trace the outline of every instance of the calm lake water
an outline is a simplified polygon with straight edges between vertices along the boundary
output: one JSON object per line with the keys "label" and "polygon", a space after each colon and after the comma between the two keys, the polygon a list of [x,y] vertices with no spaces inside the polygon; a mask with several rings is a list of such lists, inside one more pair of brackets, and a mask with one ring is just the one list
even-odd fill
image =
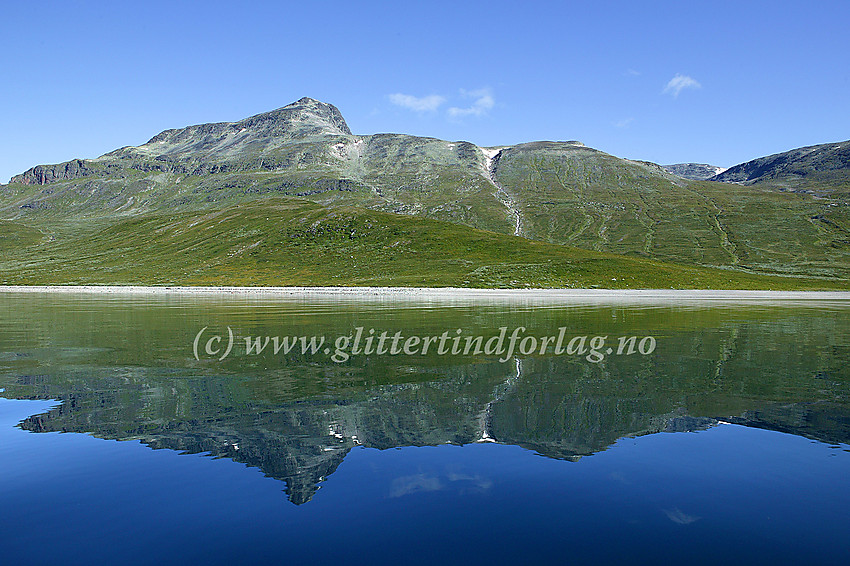
{"label": "calm lake water", "polygon": [[454,300],[121,296],[0,293],[0,561],[4,564],[189,564],[194,563],[377,564],[692,563],[848,563],[850,553],[850,301]]}

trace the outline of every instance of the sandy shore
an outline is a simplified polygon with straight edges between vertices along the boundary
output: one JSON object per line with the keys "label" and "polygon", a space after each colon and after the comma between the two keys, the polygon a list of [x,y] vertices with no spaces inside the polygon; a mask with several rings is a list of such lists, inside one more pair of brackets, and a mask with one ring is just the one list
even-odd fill
{"label": "sandy shore", "polygon": [[318,299],[371,298],[382,300],[412,299],[417,300],[449,301],[462,300],[569,302],[644,302],[715,301],[725,302],[820,301],[850,301],[850,291],[773,291],[751,290],[682,290],[652,289],[621,290],[599,289],[489,289],[378,287],[190,287],[168,286],[0,286],[0,294],[30,294],[51,293],[97,295],[204,296],[264,297],[273,298],[285,297]]}

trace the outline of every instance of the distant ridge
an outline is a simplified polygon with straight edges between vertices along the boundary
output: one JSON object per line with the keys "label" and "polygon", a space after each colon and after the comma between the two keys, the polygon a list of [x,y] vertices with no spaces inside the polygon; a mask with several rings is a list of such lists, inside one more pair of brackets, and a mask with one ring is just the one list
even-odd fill
{"label": "distant ridge", "polygon": [[743,183],[747,184],[771,181],[781,181],[792,182],[810,178],[814,180],[834,180],[841,179],[846,182],[850,176],[850,140],[846,141],[802,147],[756,159],[734,166],[710,179],[714,181]]}

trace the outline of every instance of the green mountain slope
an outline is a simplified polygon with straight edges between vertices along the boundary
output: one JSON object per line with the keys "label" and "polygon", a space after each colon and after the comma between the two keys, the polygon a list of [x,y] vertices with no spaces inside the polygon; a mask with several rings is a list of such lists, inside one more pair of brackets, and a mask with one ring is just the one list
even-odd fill
{"label": "green mountain slope", "polygon": [[495,178],[516,199],[523,216],[523,236],[600,251],[644,256],[679,262],[752,269],[759,271],[847,277],[850,272],[847,193],[838,191],[828,195],[815,195],[803,192],[780,192],[771,187],[748,187],[678,178],[654,164],[620,159],[576,144],[538,142],[504,150],[499,154]]}
{"label": "green mountain slope", "polygon": [[23,233],[31,242],[6,251],[0,261],[0,284],[268,285],[329,285],[617,288],[739,288],[808,289],[843,288],[843,282],[753,275],[733,271],[670,264],[578,249],[484,231],[445,222],[348,207],[326,207],[306,200],[277,198],[210,211],[138,215],[113,223],[67,224],[33,242],[33,232]]}
{"label": "green mountain slope", "polygon": [[536,142],[501,148],[481,148],[467,142],[455,142],[399,134],[353,135],[336,107],[306,97],[283,108],[232,123],[206,124],[162,132],[141,146],[121,148],[98,158],[34,167],[0,188],[0,218],[35,230],[76,233],[98,229],[119,220],[169,212],[184,213],[219,210],[281,197],[306,199],[326,207],[354,207],[445,221],[500,233],[595,251],[746,271],[850,279],[850,184],[845,169],[832,169],[829,177],[806,178],[791,189],[771,183],[735,184],[683,179],[654,164],[618,158],[575,142]]}

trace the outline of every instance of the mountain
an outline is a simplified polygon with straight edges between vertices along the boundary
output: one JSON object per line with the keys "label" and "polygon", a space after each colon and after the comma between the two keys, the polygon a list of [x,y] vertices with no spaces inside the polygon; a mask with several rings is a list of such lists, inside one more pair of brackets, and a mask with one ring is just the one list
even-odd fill
{"label": "mountain", "polygon": [[664,165],[663,168],[677,176],[694,180],[707,180],[727,169],[708,164],[694,163],[678,163],[680,164]]}
{"label": "mountain", "polygon": [[324,203],[339,201],[397,213],[434,216],[509,233],[511,221],[497,197],[487,169],[488,158],[483,150],[467,142],[453,142],[400,134],[352,135],[337,108],[307,97],[280,109],[233,123],[204,124],[160,133],[141,146],[121,148],[94,159],[77,159],[57,165],[39,165],[16,177],[1,192],[0,208],[13,215],[68,217],[105,217],[162,211],[203,209],[231,205],[269,196],[305,197]]}
{"label": "mountain", "polygon": [[762,183],[773,183],[785,185],[798,185],[805,181],[849,184],[850,180],[850,140],[842,142],[832,143],[803,147],[749,161],[730,168],[711,179],[715,181],[749,184]]}
{"label": "mountain", "polygon": [[[94,159],[76,159],[61,164],[35,166],[0,188],[0,219],[10,235],[40,243],[41,248],[12,247],[21,257],[5,265],[32,265],[32,260],[45,261],[44,247],[62,241],[76,257],[106,235],[147,225],[139,219],[157,217],[156,223],[173,214],[192,214],[230,210],[278,198],[310,201],[321,206],[326,219],[358,209],[433,220],[584,250],[739,271],[846,280],[850,275],[850,215],[847,191],[801,189],[791,194],[768,187],[709,182],[683,178],[654,163],[622,159],[574,141],[541,141],[494,147],[401,134],[354,135],[336,107],[313,99],[305,98],[276,110],[234,122],[214,123],[164,131],[143,145],[121,148]],[[232,234],[233,248],[243,245],[242,236]],[[50,267],[41,262],[38,273],[51,273]],[[5,280],[20,280],[22,272],[18,271]],[[454,259],[468,261],[460,249]]]}
{"label": "mountain", "polygon": [[[319,136],[350,136],[351,132],[338,109],[334,106],[305,97],[294,103],[273,111],[256,115],[240,121],[205,124],[163,131],[141,146],[120,148],[96,159],[88,160],[77,159],[57,165],[40,165],[12,178],[10,182],[28,185],[38,185],[90,176],[105,176],[118,169],[146,168],[139,163],[151,161],[159,162],[159,166],[146,169],[200,175],[223,167],[230,170],[240,165],[246,170],[255,165],[262,169],[263,165],[251,163],[255,157],[274,152],[286,144],[298,143]],[[199,164],[198,168],[191,168],[192,163]]]}

